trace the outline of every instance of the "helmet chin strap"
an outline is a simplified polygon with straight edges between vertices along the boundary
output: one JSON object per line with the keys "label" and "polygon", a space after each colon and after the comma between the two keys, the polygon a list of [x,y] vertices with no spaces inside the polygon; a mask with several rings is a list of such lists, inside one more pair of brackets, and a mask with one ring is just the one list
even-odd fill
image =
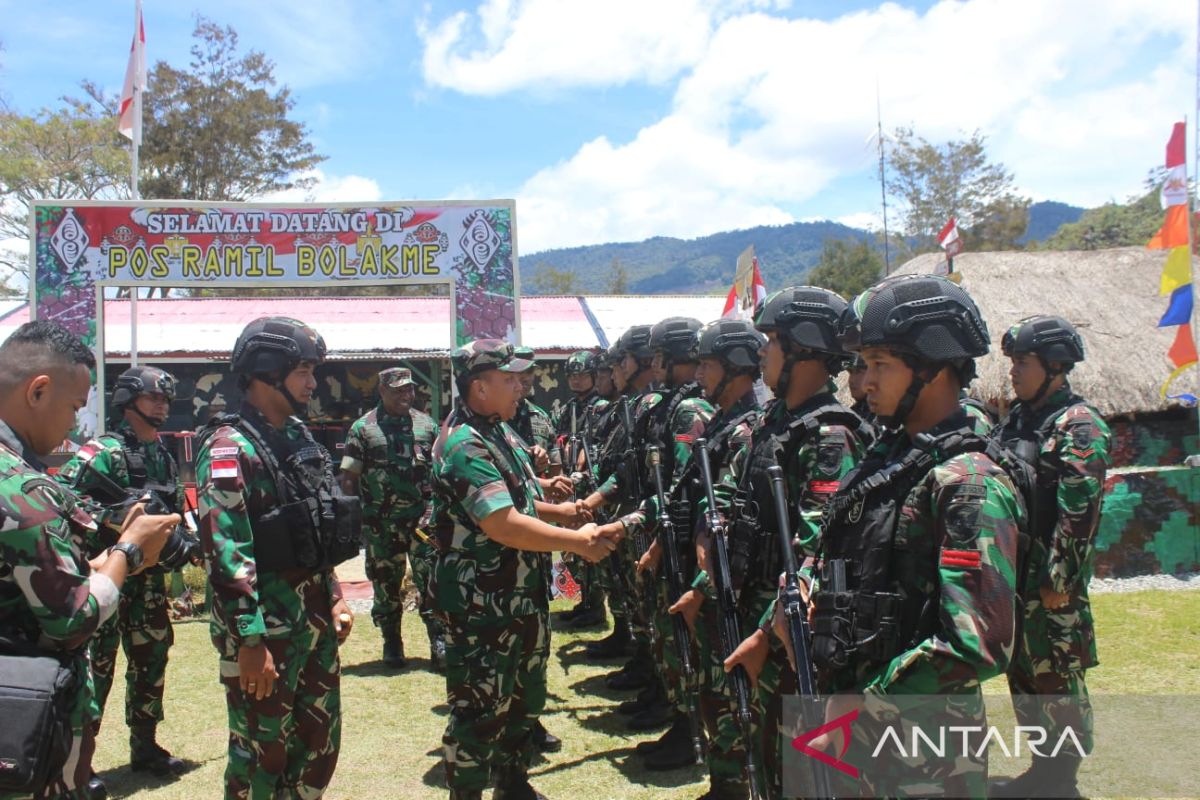
{"label": "helmet chin strap", "polygon": [[160,420],[150,417],[142,412],[135,404],[131,404],[126,408],[131,411],[136,415],[141,418],[144,422],[156,430],[165,424],[165,419]]}
{"label": "helmet chin strap", "polygon": [[927,378],[921,374],[924,367],[917,364],[911,365],[913,374],[908,387],[891,415],[877,415],[880,421],[888,427],[898,427],[904,424],[914,407],[923,388],[936,376],[936,372]]}
{"label": "helmet chin strap", "polygon": [[1053,381],[1057,376],[1063,373],[1062,369],[1056,370],[1051,367],[1049,362],[1039,353],[1038,358],[1045,372],[1045,377],[1034,396],[1030,399],[1030,405],[1035,406],[1043,400]]}
{"label": "helmet chin strap", "polygon": [[303,415],[307,410],[308,404],[299,402],[288,389],[284,381],[278,379],[272,384],[274,388],[282,394],[291,406],[295,415]]}

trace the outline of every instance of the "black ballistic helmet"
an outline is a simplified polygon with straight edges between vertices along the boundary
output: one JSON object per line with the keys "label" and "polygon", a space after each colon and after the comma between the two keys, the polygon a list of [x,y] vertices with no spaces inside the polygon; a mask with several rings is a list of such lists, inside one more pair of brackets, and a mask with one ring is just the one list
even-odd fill
{"label": "black ballistic helmet", "polygon": [[676,363],[694,361],[698,358],[697,354],[698,334],[702,325],[697,319],[683,317],[668,317],[653,326],[650,334],[649,347],[652,353],[663,352],[666,363]]}
{"label": "black ballistic helmet", "polygon": [[326,343],[315,330],[299,320],[283,317],[265,317],[250,322],[237,339],[231,357],[231,371],[250,376],[265,375],[280,381],[304,361],[319,363],[324,360],[326,353]]}
{"label": "black ballistic helmet", "polygon": [[721,361],[725,368],[737,372],[757,372],[760,366],[759,352],[765,344],[765,336],[757,331],[751,322],[744,320],[719,320],[706,324],[700,331],[697,352],[699,358],[713,358]]}
{"label": "black ballistic helmet", "polygon": [[987,328],[974,301],[960,286],[943,277],[930,275],[902,275],[885,279],[857,296],[847,308],[842,320],[840,339],[847,351],[858,352],[867,347],[882,347],[900,354],[913,369],[911,383],[892,414],[879,417],[886,424],[901,425],[914,407],[922,389],[931,378],[929,367],[952,366],[965,386],[974,375],[974,358],[987,354],[990,344]]}
{"label": "black ballistic helmet", "polygon": [[577,351],[567,358],[565,365],[565,374],[569,376],[579,374],[594,373],[598,367],[596,355],[590,351]]}
{"label": "black ballistic helmet", "polygon": [[650,347],[651,325],[635,325],[622,334],[614,344],[610,347],[609,356],[614,363],[623,359],[626,354],[630,354],[640,362],[652,360],[654,352]]}
{"label": "black ballistic helmet", "polygon": [[1036,354],[1045,362],[1059,362],[1065,365],[1072,365],[1085,359],[1082,339],[1073,325],[1062,317],[1046,315],[1036,315],[1025,318],[1008,329],[1002,337],[1002,352],[1009,357],[1019,354],[1028,353]]}
{"label": "black ballistic helmet", "polygon": [[829,290],[817,287],[803,286],[783,289],[768,296],[756,310],[753,324],[761,333],[776,332],[785,345],[785,349],[801,349],[843,356],[843,350],[837,338],[839,321],[847,304],[841,296]]}
{"label": "black ballistic helmet", "polygon": [[975,303],[964,289],[946,278],[930,275],[903,275],[886,279],[860,294],[848,307],[842,319],[840,341],[847,351],[857,352],[866,347],[884,347],[935,364],[960,362],[985,355],[989,349],[989,336],[986,325]]}
{"label": "black ballistic helmet", "polygon": [[164,370],[147,366],[137,366],[126,370],[118,378],[111,399],[111,406],[117,410],[122,410],[134,401],[140,395],[157,393],[162,394],[171,402],[176,398],[176,378]]}

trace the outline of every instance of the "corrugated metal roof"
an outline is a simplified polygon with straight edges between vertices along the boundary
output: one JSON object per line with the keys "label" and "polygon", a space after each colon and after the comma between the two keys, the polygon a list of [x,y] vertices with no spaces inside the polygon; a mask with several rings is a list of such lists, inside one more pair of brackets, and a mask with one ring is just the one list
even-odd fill
{"label": "corrugated metal roof", "polygon": [[716,296],[677,295],[632,296],[611,295],[607,296],[588,296],[583,298],[610,342],[615,342],[620,335],[634,325],[654,323],[669,316],[693,317],[704,323],[719,319],[724,308],[725,298]]}
{"label": "corrugated metal roof", "polygon": [[[364,357],[379,353],[417,353],[443,356],[451,347],[449,297],[295,297],[255,298],[197,298],[143,299],[138,302],[138,352],[147,356],[215,358],[226,357],[238,334],[248,322],[262,316],[278,315],[300,318],[322,332],[333,358]],[[522,342],[540,353],[560,354],[601,346],[593,318],[610,343],[633,324],[651,323],[670,315],[694,316],[704,322],[719,317],[724,300],[716,296],[539,296],[520,299]],[[105,306],[106,351],[111,357],[128,355],[130,345],[130,301],[109,299]],[[27,306],[0,320],[0,342],[29,318]]]}

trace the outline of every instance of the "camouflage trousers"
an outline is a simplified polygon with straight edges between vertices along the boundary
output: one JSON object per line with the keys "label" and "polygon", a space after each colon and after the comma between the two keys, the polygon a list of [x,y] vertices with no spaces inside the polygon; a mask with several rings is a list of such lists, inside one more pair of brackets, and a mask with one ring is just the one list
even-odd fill
{"label": "camouflage trousers", "polygon": [[1027,657],[1018,657],[1010,668],[1007,676],[1014,703],[1014,712],[1019,724],[1025,726],[1041,726],[1047,733],[1047,741],[1052,745],[1058,742],[1062,732],[1069,727],[1075,732],[1080,744],[1086,751],[1091,752],[1094,746],[1094,715],[1085,679],[1085,671],[1059,673],[1049,669],[1037,670],[1038,666],[1045,667],[1045,661],[1040,664]]}
{"label": "camouflage trousers", "polygon": [[[719,607],[712,589],[706,589],[704,602],[696,622],[696,639],[699,659],[697,668],[700,680],[700,708],[708,738],[706,761],[712,785],[748,780],[745,770],[746,746],[737,718],[737,706],[728,677],[724,670],[719,628]],[[753,710],[753,689],[747,697]]]}
{"label": "camouflage trousers", "polygon": [[[366,544],[366,573],[372,584],[374,599],[371,614],[374,624],[379,627],[399,627],[403,613],[403,597],[402,588],[409,561],[412,561],[414,584],[420,575],[427,586],[433,549],[420,541],[414,532],[419,519],[382,519],[369,517],[364,520],[363,531]],[[418,584],[419,596],[423,596],[422,586]],[[419,558],[426,559],[418,566]]]}
{"label": "camouflage trousers", "polygon": [[169,650],[174,640],[165,587],[167,577],[162,574],[145,574],[128,577],[122,588],[118,611],[100,628],[89,646],[95,685],[95,696],[101,717],[113,683],[118,643],[122,648],[127,659],[125,717],[128,725],[154,723],[163,720],[163,697]]}
{"label": "camouflage trousers", "polygon": [[259,700],[240,690],[236,643],[224,636],[214,635],[214,642],[220,654],[220,679],[225,689],[230,734],[225,779],[225,798],[320,798],[332,777],[339,756],[341,727],[339,654],[327,586],[319,574],[297,586],[303,622],[283,635],[263,637],[279,674],[273,695]]}
{"label": "camouflage trousers", "polygon": [[[782,797],[782,700],[784,695],[795,693],[796,676],[787,660],[786,651],[782,643],[775,637],[770,637],[771,647],[758,679],[757,687],[752,691],[754,719],[753,734],[760,759],[761,785],[769,798]],[[776,597],[776,590],[762,585],[745,586],[739,596],[740,625],[744,637],[758,628],[761,619]]]}
{"label": "camouflage trousers", "polygon": [[677,642],[675,626],[676,616],[670,615],[667,582],[663,575],[655,583],[655,602],[653,624],[656,630],[654,657],[665,687],[668,702],[679,714],[689,715],[695,698],[694,690],[698,687],[698,659],[693,634],[688,630],[689,647],[687,654],[693,673],[691,683],[687,678]]}
{"label": "camouflage trousers", "polygon": [[452,614],[445,621],[447,661],[446,674],[449,720],[442,739],[447,785],[453,791],[482,791],[494,773],[524,774],[534,754],[533,727],[544,707],[546,698],[546,669],[549,653],[548,615],[544,612],[506,620],[480,620]]}

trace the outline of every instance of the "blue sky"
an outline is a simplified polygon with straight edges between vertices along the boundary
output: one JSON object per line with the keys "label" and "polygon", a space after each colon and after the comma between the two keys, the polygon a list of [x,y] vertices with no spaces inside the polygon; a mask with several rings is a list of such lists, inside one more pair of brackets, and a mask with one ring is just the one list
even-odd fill
{"label": "blue sky", "polygon": [[[1160,162],[1172,122],[1194,113],[1196,4],[1178,0],[979,0],[895,4],[761,0],[496,0],[424,3],[371,0],[207,0],[203,14],[238,31],[242,50],[259,49],[276,63],[276,78],[294,89],[296,116],[306,122],[318,151],[327,155],[312,200],[349,201],[516,197],[521,252],[658,235],[689,237],[753,225],[828,218],[869,226],[879,216],[876,164],[866,141],[874,129],[876,85],[882,99],[885,128],[908,124],[928,138],[941,141],[980,128],[989,138],[991,153],[1014,173],[1019,188],[1034,198],[1093,205],[1137,192],[1148,169]],[[54,105],[87,77],[119,93],[132,31],[133,0],[41,3],[0,0],[0,98],[23,113]],[[186,65],[197,2],[144,0],[149,60]]]}

